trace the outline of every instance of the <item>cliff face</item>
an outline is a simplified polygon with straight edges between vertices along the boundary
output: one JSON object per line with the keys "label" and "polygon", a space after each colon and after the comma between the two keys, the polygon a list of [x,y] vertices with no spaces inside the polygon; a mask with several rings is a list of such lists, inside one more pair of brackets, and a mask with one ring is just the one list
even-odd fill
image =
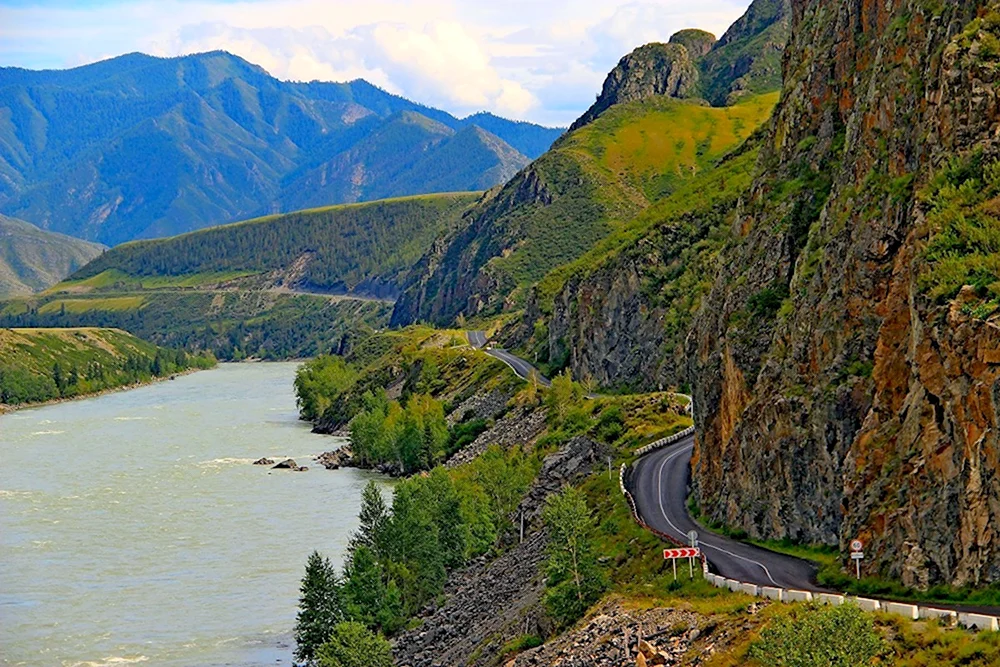
{"label": "cliff face", "polygon": [[703,512],[758,537],[819,541],[844,548],[855,536],[866,540],[866,567],[919,587],[940,582],[961,585],[1000,580],[1000,448],[996,439],[1000,413],[1000,330],[991,320],[997,272],[975,258],[997,252],[989,240],[998,228],[996,201],[981,196],[995,181],[1000,115],[997,104],[999,14],[997,2],[898,0],[793,0],[793,37],[786,52],[784,90],[758,164],[758,175],[738,215],[717,278],[688,341],[689,373],[698,407],[694,489]]}
{"label": "cliff face", "polygon": [[692,43],[693,47],[700,50],[700,43],[681,36],[676,42],[672,39],[670,44],[652,43],[639,47],[622,59],[606,78],[601,92],[594,104],[569,127],[571,131],[588,124],[613,105],[660,95],[681,98],[688,97],[695,89],[698,79],[698,71],[693,57],[683,42]]}

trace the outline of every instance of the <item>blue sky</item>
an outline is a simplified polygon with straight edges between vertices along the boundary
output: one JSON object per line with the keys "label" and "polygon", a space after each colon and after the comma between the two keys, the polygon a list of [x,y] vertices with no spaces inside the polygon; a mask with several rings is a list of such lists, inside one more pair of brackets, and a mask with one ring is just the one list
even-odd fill
{"label": "blue sky", "polygon": [[552,125],[567,125],[591,104],[605,76],[621,56],[642,43],[666,40],[674,31],[696,26],[720,34],[746,10],[750,0],[652,0],[633,2],[610,0],[353,0],[108,0],[54,1],[0,0],[0,65],[39,68],[70,68],[135,50],[167,57],[221,48],[253,61],[281,79],[341,81],[361,77],[393,92],[462,115],[481,110]]}

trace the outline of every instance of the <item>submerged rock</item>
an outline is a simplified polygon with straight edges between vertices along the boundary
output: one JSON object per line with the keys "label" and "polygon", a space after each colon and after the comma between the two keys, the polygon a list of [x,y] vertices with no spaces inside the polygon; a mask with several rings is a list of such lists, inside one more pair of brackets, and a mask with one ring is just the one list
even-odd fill
{"label": "submerged rock", "polygon": [[285,469],[298,470],[299,466],[297,464],[294,459],[289,458],[273,466],[273,469]]}
{"label": "submerged rock", "polygon": [[273,465],[275,462],[271,458],[263,457],[253,462],[253,465],[258,465],[262,466],[267,465]]}

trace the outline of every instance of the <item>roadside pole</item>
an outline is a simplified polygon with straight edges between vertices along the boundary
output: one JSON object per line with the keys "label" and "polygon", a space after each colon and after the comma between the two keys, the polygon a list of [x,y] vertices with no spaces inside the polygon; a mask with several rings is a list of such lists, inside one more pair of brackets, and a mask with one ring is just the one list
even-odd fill
{"label": "roadside pole", "polygon": [[860,581],[860,563],[864,556],[862,549],[863,549],[863,541],[856,539],[851,542],[851,559],[855,562],[856,570],[856,578]]}

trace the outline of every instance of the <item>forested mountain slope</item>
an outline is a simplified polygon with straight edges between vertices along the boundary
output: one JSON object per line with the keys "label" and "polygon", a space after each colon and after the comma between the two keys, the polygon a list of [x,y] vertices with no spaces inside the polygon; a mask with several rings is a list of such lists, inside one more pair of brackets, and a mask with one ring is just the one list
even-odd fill
{"label": "forested mountain slope", "polygon": [[413,263],[429,249],[435,239],[457,225],[463,212],[479,198],[478,192],[420,196],[307,210],[210,228],[174,237],[128,243],[109,250],[53,290],[59,293],[129,288],[140,289],[183,285],[191,287],[222,282],[230,284],[346,294],[356,292],[363,296],[394,297]]}
{"label": "forested mountain slope", "polygon": [[[410,194],[487,188],[502,182],[546,149],[561,131],[480,114],[462,120],[382,91],[361,80],[345,83],[291,83],[273,79],[263,69],[222,51],[168,59],[132,54],[70,70],[45,72],[0,67],[0,211],[28,220],[44,228],[110,244],[139,238],[168,235],[266,213]],[[455,168],[455,151],[469,158],[460,170]]]}
{"label": "forested mountain slope", "polygon": [[44,231],[26,222],[0,215],[0,298],[24,295],[50,287],[99,255],[104,250],[102,246],[59,234]]}

